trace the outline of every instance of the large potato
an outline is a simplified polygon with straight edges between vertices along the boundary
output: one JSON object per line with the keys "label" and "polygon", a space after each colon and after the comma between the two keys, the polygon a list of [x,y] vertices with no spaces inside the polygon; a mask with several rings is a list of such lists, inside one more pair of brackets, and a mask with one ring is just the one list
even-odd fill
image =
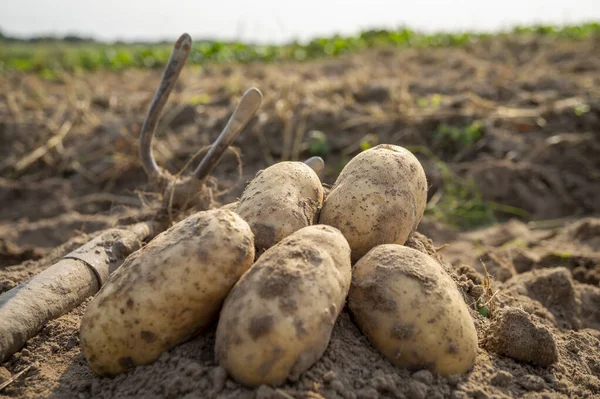
{"label": "large potato", "polygon": [[466,304],[455,283],[438,262],[429,256],[411,248],[394,244],[376,246],[355,264],[349,296],[349,307],[357,324],[377,349],[394,365],[414,370],[427,369],[443,375],[460,374],[469,370],[474,364],[478,346],[476,330]]}
{"label": "large potato", "polygon": [[135,365],[147,364],[158,358],[160,354],[197,333],[216,319],[223,302],[230,290],[245,271],[252,265],[254,258],[253,236],[248,224],[233,212],[225,210],[212,210],[197,213],[180,222],[156,237],[146,246],[129,256],[123,264],[111,277],[88,306],[81,323],[80,333],[82,350],[92,370],[101,375],[114,375],[125,371]]}
{"label": "large potato", "polygon": [[216,359],[235,380],[250,386],[265,384],[282,384],[287,378],[294,379],[310,367],[321,357],[328,345],[334,323],[344,305],[351,278],[350,248],[342,234],[336,229],[329,226],[317,225],[302,228],[266,251],[238,282],[228,296],[221,312],[216,334]]}
{"label": "large potato", "polygon": [[320,179],[310,166],[301,162],[280,162],[260,171],[244,190],[238,203],[236,212],[248,222],[255,236],[255,245],[260,250],[268,248],[299,229],[314,224],[318,217],[318,213],[323,202],[324,194]]}
{"label": "large potato", "polygon": [[411,233],[415,231],[423,215],[427,199],[427,183],[425,173],[417,158],[410,151],[398,146],[382,144],[356,155],[343,169],[323,204],[320,214],[319,223],[331,225],[339,229],[349,242],[352,252],[352,258],[354,263],[376,245],[391,243],[404,244]]}

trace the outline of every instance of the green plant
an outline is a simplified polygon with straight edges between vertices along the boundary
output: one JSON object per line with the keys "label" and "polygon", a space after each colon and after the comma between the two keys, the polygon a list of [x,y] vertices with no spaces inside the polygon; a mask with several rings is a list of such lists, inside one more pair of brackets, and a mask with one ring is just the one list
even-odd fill
{"label": "green plant", "polygon": [[320,131],[316,130],[309,131],[309,152],[311,156],[323,156],[329,154],[330,148],[327,138],[326,134]]}
{"label": "green plant", "polygon": [[439,94],[434,94],[434,95],[427,97],[418,97],[416,103],[419,108],[438,108],[442,102],[443,101],[443,97]]}
{"label": "green plant", "polygon": [[[355,36],[336,36],[325,38],[316,38],[307,43],[294,42],[283,45],[261,45],[237,42],[203,41],[194,44],[190,54],[190,62],[194,64],[238,62],[242,63],[257,62],[273,62],[285,60],[303,61],[317,58],[337,56],[369,48],[392,47],[441,47],[462,46],[493,37],[489,34],[472,32],[452,33],[441,32],[429,34],[420,33],[404,27],[397,30],[367,30]],[[13,70],[41,73],[44,69],[71,71],[80,69],[93,71],[99,69],[121,70],[127,68],[163,68],[169,59],[170,45],[163,43],[126,44],[122,43],[106,44],[87,39],[81,40],[73,37],[60,39],[48,37],[24,40],[0,36],[0,73]],[[560,39],[577,40],[600,34],[600,23],[588,23],[561,27],[543,26],[518,27],[511,32],[500,32],[493,35],[503,37],[509,35],[528,35],[547,36]]]}
{"label": "green plant", "polygon": [[377,145],[379,141],[379,137],[375,134],[367,134],[361,139],[360,144],[360,150],[363,151],[367,150]]}
{"label": "green plant", "polygon": [[574,111],[575,115],[579,117],[586,113],[590,111],[590,106],[587,104],[578,104],[574,109]]}
{"label": "green plant", "polygon": [[491,318],[495,310],[496,306],[496,300],[495,298],[499,291],[493,291],[492,284],[492,278],[487,269],[486,265],[482,261],[482,267],[484,271],[484,278],[482,282],[483,294],[476,300],[475,307],[478,313],[484,317]]}
{"label": "green plant", "polygon": [[521,209],[485,200],[475,181],[469,177],[465,178],[457,176],[451,169],[428,148],[423,146],[407,147],[412,152],[424,155],[435,163],[442,174],[442,186],[427,204],[425,213],[449,225],[464,229],[470,229],[492,224],[498,221],[493,211],[499,211],[521,217],[528,217],[527,213]]}
{"label": "green plant", "polygon": [[461,149],[466,148],[471,146],[481,139],[484,129],[484,124],[480,121],[476,120],[465,126],[455,126],[444,124],[439,125],[433,136],[437,147],[445,147],[450,145]]}
{"label": "green plant", "polygon": [[570,257],[571,259],[571,254],[567,251],[563,252],[553,252],[551,255],[561,260],[568,260]]}

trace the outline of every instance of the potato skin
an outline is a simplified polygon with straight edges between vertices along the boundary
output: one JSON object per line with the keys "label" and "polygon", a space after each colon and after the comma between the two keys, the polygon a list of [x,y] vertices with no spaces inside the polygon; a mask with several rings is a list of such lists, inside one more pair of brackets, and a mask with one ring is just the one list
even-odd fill
{"label": "potato skin", "polygon": [[341,230],[348,241],[352,250],[352,259],[354,263],[376,245],[391,243],[404,244],[412,232],[416,230],[425,210],[427,198],[427,182],[425,172],[416,157],[409,151],[399,146],[383,144],[362,152],[352,159],[343,169],[323,204],[320,214],[319,223],[331,225]]}
{"label": "potato skin", "polygon": [[215,356],[219,364],[227,370],[230,376],[239,382],[249,386],[268,384],[279,385],[289,378],[293,380],[309,368],[322,356],[328,345],[334,324],[344,305],[351,279],[350,249],[343,235],[336,229],[330,226],[316,225],[300,229],[263,253],[252,267],[238,282],[228,296],[222,309],[216,334]]}
{"label": "potato skin", "polygon": [[411,248],[394,244],[386,244],[374,248],[355,264],[349,296],[349,307],[358,326],[378,350],[394,365],[412,370],[425,369],[444,375],[465,373],[474,365],[478,345],[476,329],[466,304],[455,283],[438,262],[429,256]]}
{"label": "potato skin", "polygon": [[229,210],[237,213],[238,201],[235,201],[228,204],[221,206],[220,209],[225,210]]}
{"label": "potato skin", "polygon": [[216,209],[197,213],[185,219],[154,238],[148,245],[130,255],[88,305],[80,327],[81,348],[92,370],[100,375],[116,375],[136,365],[147,364],[158,358],[161,353],[184,341],[194,334],[200,332],[209,324],[215,320],[226,296],[242,274],[252,265],[255,253],[252,233],[247,223],[234,212]]}
{"label": "potato skin", "polygon": [[318,213],[323,203],[324,193],[319,177],[309,166],[301,162],[280,162],[260,171],[245,189],[241,196],[237,206],[236,212],[248,222],[255,236],[255,244],[258,250],[267,249],[294,232],[304,227],[314,224],[318,218]]}

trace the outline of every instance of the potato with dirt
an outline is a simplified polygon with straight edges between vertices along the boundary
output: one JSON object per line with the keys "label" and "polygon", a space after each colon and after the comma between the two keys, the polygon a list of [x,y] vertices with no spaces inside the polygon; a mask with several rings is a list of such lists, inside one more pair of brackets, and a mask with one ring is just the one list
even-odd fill
{"label": "potato with dirt", "polygon": [[328,346],[334,324],[344,305],[351,279],[350,247],[340,231],[330,226],[316,225],[300,229],[266,251],[238,282],[227,297],[221,312],[216,334],[215,356],[218,362],[237,381],[249,386],[265,384],[280,385],[288,379],[295,380],[321,357]]}
{"label": "potato with dirt", "polygon": [[400,146],[382,144],[362,152],[355,157],[344,167],[323,204],[320,214],[319,223],[330,225],[339,229],[347,239],[352,250],[352,259],[354,263],[375,246],[382,244],[404,244],[411,233],[416,230],[425,210],[427,198],[427,181],[423,167],[411,152]]}
{"label": "potato with dirt", "polygon": [[255,255],[253,235],[247,223],[236,213],[225,210],[216,209],[196,213],[155,237],[150,243],[128,257],[120,268],[116,270],[88,306],[81,323],[80,332],[82,350],[92,370],[100,375],[115,375],[126,371],[133,366],[151,363],[162,353],[198,333],[215,320],[225,298],[238,279],[251,267]]}
{"label": "potato with dirt", "polygon": [[310,166],[302,162],[279,162],[259,172],[243,191],[235,210],[250,226],[255,236],[255,245],[259,251],[269,248],[294,232],[304,227],[312,225],[317,221],[319,211],[322,205],[324,197],[324,191],[319,177]]}
{"label": "potato with dirt", "polygon": [[395,366],[413,370],[426,369],[443,375],[460,374],[467,372],[474,365],[478,346],[477,333],[466,303],[461,295],[455,282],[435,259],[414,249],[395,244],[386,244],[375,247],[355,264],[349,296],[349,307],[356,323],[376,348]]}

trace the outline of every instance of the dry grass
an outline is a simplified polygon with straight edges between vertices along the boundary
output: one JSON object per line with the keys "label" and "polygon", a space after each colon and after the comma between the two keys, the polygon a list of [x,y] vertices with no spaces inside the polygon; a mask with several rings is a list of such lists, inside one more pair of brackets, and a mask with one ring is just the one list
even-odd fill
{"label": "dry grass", "polygon": [[[503,130],[525,134],[532,132],[552,132],[559,120],[548,120],[549,116],[580,113],[584,119],[592,104],[600,99],[600,81],[595,72],[600,68],[600,60],[597,40],[559,41],[548,39],[506,38],[457,48],[370,50],[357,54],[307,63],[256,64],[186,67],[171,97],[156,136],[155,151],[159,164],[173,171],[182,170],[198,148],[210,145],[227,120],[242,93],[249,87],[258,87],[265,96],[255,120],[236,141],[244,165],[243,180],[252,177],[258,170],[281,160],[300,160],[316,155],[312,130],[324,133],[326,167],[323,177],[325,183],[331,184],[349,158],[368,146],[383,142],[429,148],[453,171],[464,162],[473,159],[478,144],[458,152],[435,144],[434,133],[439,125],[464,126],[476,121],[485,121],[484,142],[491,130]],[[137,152],[137,135],[160,76],[160,71],[128,70],[118,73],[100,71],[93,74],[61,74],[59,82],[46,82],[38,76],[16,73],[1,81],[0,121],[4,146],[0,150],[0,176],[21,181],[41,181],[54,177],[78,178],[78,196],[98,192],[134,195],[135,190],[145,190]],[[236,197],[237,167],[234,162],[224,161],[213,174],[219,181],[215,191],[232,190],[224,200],[229,201]],[[192,104],[197,117],[185,126],[171,127],[169,122],[181,109]],[[450,195],[443,185],[437,189],[438,195]],[[524,135],[513,140],[527,140]]]}

